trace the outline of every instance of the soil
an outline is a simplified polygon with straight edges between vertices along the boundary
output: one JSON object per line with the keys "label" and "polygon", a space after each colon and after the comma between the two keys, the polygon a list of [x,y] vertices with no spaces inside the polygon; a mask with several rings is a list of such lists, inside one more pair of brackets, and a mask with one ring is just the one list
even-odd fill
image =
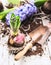
{"label": "soil", "polygon": [[37,43],[34,43],[36,44],[32,47],[36,46],[36,50],[31,50],[33,49],[28,50],[28,52],[24,55],[26,56],[37,55],[38,53],[41,57],[43,53],[43,50],[41,44]]}

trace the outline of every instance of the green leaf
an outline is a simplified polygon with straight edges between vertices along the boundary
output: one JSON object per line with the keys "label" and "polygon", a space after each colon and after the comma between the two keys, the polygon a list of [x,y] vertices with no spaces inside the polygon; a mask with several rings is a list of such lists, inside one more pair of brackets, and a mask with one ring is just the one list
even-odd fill
{"label": "green leaf", "polygon": [[11,3],[19,5],[20,4],[20,0],[8,0],[9,3]]}
{"label": "green leaf", "polygon": [[16,16],[17,22],[16,20],[17,24],[17,28],[19,29],[21,22],[20,21],[20,17],[18,16]]}
{"label": "green leaf", "polygon": [[11,8],[11,9],[4,10],[3,12],[0,12],[0,20],[1,20],[5,19],[6,15],[11,11],[15,10],[15,8]]}
{"label": "green leaf", "polygon": [[37,7],[39,7],[43,5],[47,0],[35,0],[34,3]]}
{"label": "green leaf", "polygon": [[15,35],[15,33],[17,33],[20,27],[21,22],[20,21],[20,17],[19,16],[15,16],[15,14],[13,12],[10,19],[10,26]]}
{"label": "green leaf", "polygon": [[16,15],[12,14],[10,20],[10,26],[13,31],[14,25],[14,20],[15,16]]}

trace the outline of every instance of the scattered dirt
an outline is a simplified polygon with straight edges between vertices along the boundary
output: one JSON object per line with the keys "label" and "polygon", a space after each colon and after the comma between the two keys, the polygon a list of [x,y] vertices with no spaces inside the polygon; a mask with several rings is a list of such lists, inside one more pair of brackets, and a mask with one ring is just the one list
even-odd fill
{"label": "scattered dirt", "polygon": [[37,55],[38,53],[41,57],[43,53],[43,50],[41,44],[37,43],[34,43],[36,44],[32,47],[36,46],[36,50],[33,49],[32,51],[32,49],[28,50],[28,52],[24,55],[26,56]]}

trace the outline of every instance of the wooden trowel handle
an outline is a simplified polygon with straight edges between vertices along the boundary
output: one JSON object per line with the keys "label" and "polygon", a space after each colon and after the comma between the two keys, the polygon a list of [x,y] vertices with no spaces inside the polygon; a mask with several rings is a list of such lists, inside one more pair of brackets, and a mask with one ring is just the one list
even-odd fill
{"label": "wooden trowel handle", "polygon": [[33,44],[38,40],[38,38],[42,36],[43,35],[37,32],[38,33],[34,35],[32,41],[29,42],[22,51],[21,51],[15,56],[15,60],[18,60],[25,55],[26,52],[31,48],[32,48]]}
{"label": "wooden trowel handle", "polygon": [[28,50],[28,49],[32,48],[32,43],[31,45],[32,42],[32,41],[26,45],[26,47],[15,56],[15,60],[18,60],[23,57]]}

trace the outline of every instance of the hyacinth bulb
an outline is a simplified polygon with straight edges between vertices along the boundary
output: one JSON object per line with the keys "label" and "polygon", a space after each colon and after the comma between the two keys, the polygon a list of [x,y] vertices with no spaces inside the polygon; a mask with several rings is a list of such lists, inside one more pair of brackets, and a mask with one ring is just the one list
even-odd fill
{"label": "hyacinth bulb", "polygon": [[0,1],[0,11],[1,13],[4,9],[3,5]]}
{"label": "hyacinth bulb", "polygon": [[23,44],[25,39],[25,35],[24,34],[20,34],[14,38],[14,42],[17,44]]}
{"label": "hyacinth bulb", "polygon": [[47,0],[49,1],[45,2],[41,9],[42,9],[43,12],[47,14],[51,14],[51,0]]}

